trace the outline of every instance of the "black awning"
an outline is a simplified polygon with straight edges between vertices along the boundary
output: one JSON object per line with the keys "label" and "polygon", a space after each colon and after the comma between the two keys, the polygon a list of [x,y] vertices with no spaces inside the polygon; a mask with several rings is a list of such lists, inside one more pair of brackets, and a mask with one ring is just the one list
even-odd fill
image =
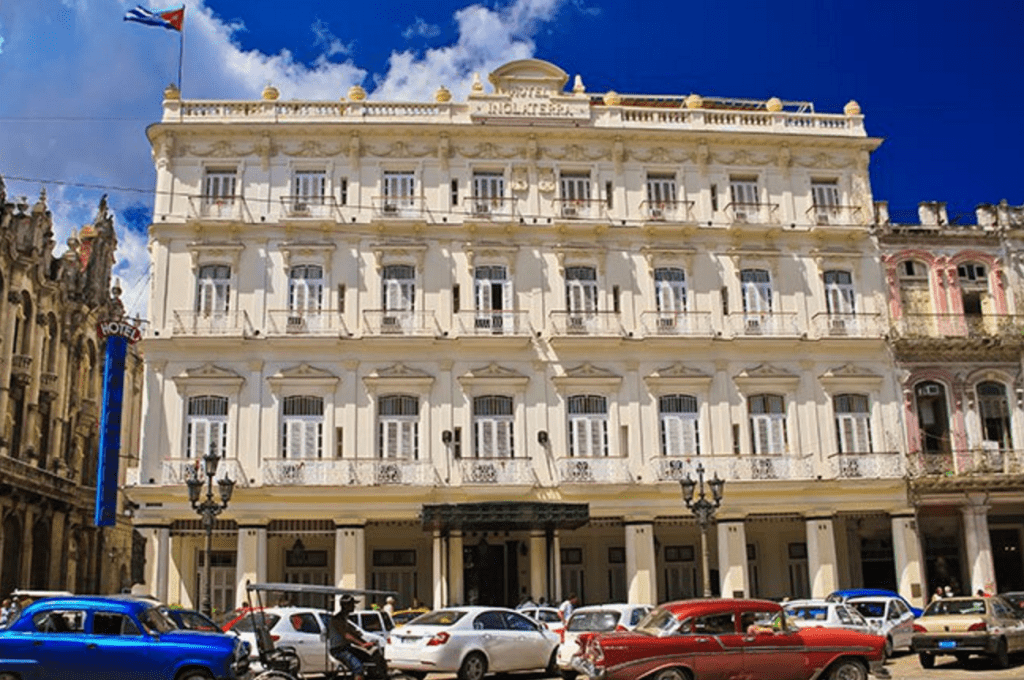
{"label": "black awning", "polygon": [[585,503],[552,503],[521,501],[499,501],[491,502],[424,505],[422,511],[422,522],[424,530],[501,531],[549,529],[576,529],[589,523],[589,506]]}

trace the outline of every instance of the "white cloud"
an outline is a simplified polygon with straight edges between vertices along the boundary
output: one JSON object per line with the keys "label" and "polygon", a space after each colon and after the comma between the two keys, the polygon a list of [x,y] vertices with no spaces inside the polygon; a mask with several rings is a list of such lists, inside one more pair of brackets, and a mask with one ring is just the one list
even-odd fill
{"label": "white cloud", "polygon": [[[20,177],[113,187],[152,188],[156,181],[145,127],[160,118],[162,92],[167,83],[177,81],[179,34],[122,20],[125,11],[140,1],[42,0],[0,3],[0,20],[4,92],[18,94],[0,100],[0,170],[11,196],[25,194],[34,202],[40,182],[13,179]],[[201,0],[193,0],[186,8],[183,89],[185,99],[257,99],[266,83],[274,83],[285,99],[338,100],[353,84],[366,82],[368,72],[354,63],[350,48],[319,18],[312,24],[313,44],[321,53],[310,65],[297,60],[289,49],[272,54],[242,48],[237,36],[246,30],[244,22],[221,19]],[[565,0],[515,0],[495,8],[474,3],[454,13],[458,36],[454,43],[417,53],[393,51],[385,73],[374,77],[373,99],[428,100],[443,83],[459,98],[468,93],[474,71],[484,75],[506,61],[534,56],[533,37],[543,24],[552,20]],[[117,213],[140,203],[153,204],[150,196],[131,192],[50,184],[48,203],[55,216],[55,237],[61,253],[70,230],[92,221],[101,193],[110,193],[110,208]],[[149,262],[143,235],[118,222],[117,274],[122,277],[126,301],[132,288],[145,280]],[[411,28],[424,38],[438,28],[417,17]],[[143,310],[148,296],[140,295]]]}
{"label": "white cloud", "polygon": [[425,20],[420,17],[416,17],[414,24],[406,28],[402,33],[403,38],[408,40],[416,37],[420,37],[430,39],[440,35],[440,28],[436,25],[432,24],[428,24]]}

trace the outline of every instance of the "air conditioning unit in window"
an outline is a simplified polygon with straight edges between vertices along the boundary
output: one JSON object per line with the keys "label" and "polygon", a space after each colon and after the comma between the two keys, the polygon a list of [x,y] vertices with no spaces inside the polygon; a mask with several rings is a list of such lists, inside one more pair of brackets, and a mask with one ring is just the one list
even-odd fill
{"label": "air conditioning unit in window", "polygon": [[491,214],[491,207],[489,203],[483,202],[475,202],[473,206],[473,215],[484,216]]}
{"label": "air conditioning unit in window", "polygon": [[817,208],[815,214],[816,221],[817,225],[830,225],[830,211],[825,208]]}
{"label": "air conditioning unit in window", "polygon": [[651,207],[649,213],[650,219],[657,220],[661,220],[665,219],[664,210],[661,206],[657,207]]}
{"label": "air conditioning unit in window", "polygon": [[299,333],[305,330],[306,324],[303,316],[288,316],[286,322],[286,332],[291,333]]}
{"label": "air conditioning unit in window", "polygon": [[562,217],[577,217],[579,214],[579,207],[572,205],[564,205],[562,208]]}
{"label": "air conditioning unit in window", "polygon": [[309,214],[309,205],[305,202],[294,202],[292,209],[292,213],[301,215]]}
{"label": "air conditioning unit in window", "polygon": [[734,209],[734,221],[738,223],[748,223],[748,212],[744,209]]}
{"label": "air conditioning unit in window", "polygon": [[401,333],[402,331],[401,319],[397,316],[384,316],[381,320],[381,331],[384,333]]}
{"label": "air conditioning unit in window", "polygon": [[398,213],[398,208],[397,204],[389,203],[385,203],[382,208],[382,212],[387,215],[394,215]]}
{"label": "air conditioning unit in window", "polygon": [[828,323],[828,330],[830,335],[846,335],[848,331],[847,328],[847,320],[843,318],[829,318]]}
{"label": "air conditioning unit in window", "polygon": [[758,318],[747,318],[745,321],[745,334],[760,334],[763,332],[762,321]]}
{"label": "air conditioning unit in window", "polygon": [[923,396],[939,396],[941,393],[941,389],[939,385],[935,384],[927,384],[919,387],[917,391],[918,395]]}
{"label": "air conditioning unit in window", "polygon": [[677,320],[675,316],[663,316],[658,318],[658,323],[657,325],[659,332],[664,333],[672,332],[676,328]]}
{"label": "air conditioning unit in window", "polygon": [[586,321],[584,317],[580,316],[570,316],[567,320],[567,331],[570,333],[586,333]]}

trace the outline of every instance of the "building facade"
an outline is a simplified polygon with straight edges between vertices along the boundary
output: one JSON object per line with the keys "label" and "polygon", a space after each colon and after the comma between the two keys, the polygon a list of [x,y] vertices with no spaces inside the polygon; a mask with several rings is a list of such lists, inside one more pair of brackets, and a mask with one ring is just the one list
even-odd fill
{"label": "building facade", "polygon": [[1024,589],[1024,457],[1022,453],[1024,389],[1021,378],[1024,320],[1016,311],[1013,292],[1021,290],[1020,257],[1024,224],[1024,209],[1003,204],[979,206],[975,224],[951,223],[944,203],[921,203],[918,220],[908,224],[893,223],[884,204],[879,205],[879,230],[892,324],[892,343],[903,397],[908,436],[909,490],[918,515],[929,592],[946,585],[961,593],[1014,591]]}
{"label": "building facade", "polygon": [[[84,593],[111,593],[131,585],[133,554],[138,569],[143,553],[128,517],[120,512],[116,527],[95,528],[94,517],[104,346],[96,328],[101,319],[123,316],[118,287],[111,288],[111,270],[117,237],[103,197],[95,221],[70,238],[66,252],[54,258],[53,224],[44,189],[34,206],[25,197],[9,200],[0,178],[0,368],[0,413],[4,417],[0,449],[0,592],[5,595],[15,588],[58,589]],[[121,454],[137,459],[141,413],[142,361],[136,352],[127,359]]]}
{"label": "building facade", "polygon": [[906,397],[889,343],[889,303],[868,172],[870,155],[881,141],[868,136],[855,101],[841,113],[817,113],[810,103],[588,92],[551,63],[526,59],[501,66],[459,103],[442,87],[429,103],[368,102],[358,86],[337,102],[282,101],[270,86],[259,101],[182,101],[173,86],[165,92],[163,119],[148,129],[157,169],[157,196],[150,239],[152,258],[142,456],[127,480],[137,528],[146,538],[146,584],[169,603],[197,604],[205,559],[200,522],[189,506],[184,482],[210,450],[223,457],[219,472],[238,481],[230,506],[215,526],[212,560],[214,603],[223,610],[243,600],[246,579],[396,589],[402,601],[515,603],[524,592],[553,601],[574,590],[584,600],[662,601],[702,593],[700,530],[681,499],[680,481],[698,472],[726,480],[724,499],[709,537],[712,590],[723,595],[819,597],[842,585],[892,587],[920,604],[926,587],[916,504],[909,492]]}

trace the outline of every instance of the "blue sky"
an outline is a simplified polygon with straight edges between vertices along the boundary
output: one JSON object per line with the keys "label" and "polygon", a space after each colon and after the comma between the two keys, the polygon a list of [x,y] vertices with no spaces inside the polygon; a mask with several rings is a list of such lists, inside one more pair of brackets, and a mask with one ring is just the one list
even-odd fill
{"label": "blue sky", "polygon": [[[689,94],[812,101],[819,112],[839,112],[850,98],[861,103],[869,134],[886,139],[870,164],[875,200],[889,200],[895,220],[913,221],[920,200],[948,201],[950,218],[963,214],[972,222],[974,205],[987,202],[1023,203],[1024,126],[1019,121],[1024,99],[1024,0],[860,0],[625,2],[618,0],[506,0],[481,4],[449,1],[195,0],[186,4],[184,98],[255,98],[269,81],[279,88],[284,99],[337,99],[358,81],[377,99],[424,100],[443,83],[459,98],[467,91],[474,70],[484,74],[506,61],[535,55],[580,76],[590,92]],[[121,239],[117,272],[124,278],[128,306],[144,312],[146,277],[145,236],[155,176],[144,127],[159,118],[162,88],[177,78],[178,34],[122,21],[123,14],[140,0],[0,0],[0,170],[10,195],[36,196],[45,184],[62,244],[70,229],[91,220],[100,196],[109,192]],[[175,4],[142,0],[144,6],[161,9]]]}

